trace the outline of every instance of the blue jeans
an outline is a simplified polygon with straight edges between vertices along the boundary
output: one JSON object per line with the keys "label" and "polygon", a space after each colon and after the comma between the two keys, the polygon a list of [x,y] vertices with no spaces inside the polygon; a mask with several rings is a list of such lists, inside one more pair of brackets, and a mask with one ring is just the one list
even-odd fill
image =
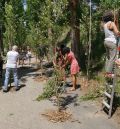
{"label": "blue jeans", "polygon": [[17,68],[6,68],[6,72],[5,77],[4,85],[3,89],[7,89],[8,88],[8,84],[10,76],[11,71],[12,71],[14,79],[14,83],[17,89],[18,85],[18,79]]}

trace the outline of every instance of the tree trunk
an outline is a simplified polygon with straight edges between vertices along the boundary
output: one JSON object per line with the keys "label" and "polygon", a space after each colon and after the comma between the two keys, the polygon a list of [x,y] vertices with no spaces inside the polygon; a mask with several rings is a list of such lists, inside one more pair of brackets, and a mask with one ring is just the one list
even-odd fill
{"label": "tree trunk", "polygon": [[0,26],[0,53],[4,52],[3,51],[3,46],[2,33],[2,26]]}
{"label": "tree trunk", "polygon": [[69,0],[70,4],[71,18],[71,39],[72,41],[71,46],[71,50],[74,52],[75,56],[79,63],[80,65],[80,57],[79,59],[80,55],[80,26],[79,17],[77,15],[77,11],[79,4],[79,0],[70,0],[70,2]]}

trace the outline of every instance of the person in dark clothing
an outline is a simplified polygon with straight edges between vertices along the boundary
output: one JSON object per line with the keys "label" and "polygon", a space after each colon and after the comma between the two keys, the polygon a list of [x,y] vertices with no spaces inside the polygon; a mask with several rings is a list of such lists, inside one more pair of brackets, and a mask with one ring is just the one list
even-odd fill
{"label": "person in dark clothing", "polygon": [[2,78],[3,66],[3,60],[0,52],[0,87],[2,87]]}
{"label": "person in dark clothing", "polygon": [[39,58],[41,63],[46,56],[47,60],[48,62],[49,60],[48,52],[49,50],[49,46],[45,44],[40,44],[38,48],[39,54]]}
{"label": "person in dark clothing", "polygon": [[3,65],[3,60],[1,54],[0,55],[0,78],[2,78]]}

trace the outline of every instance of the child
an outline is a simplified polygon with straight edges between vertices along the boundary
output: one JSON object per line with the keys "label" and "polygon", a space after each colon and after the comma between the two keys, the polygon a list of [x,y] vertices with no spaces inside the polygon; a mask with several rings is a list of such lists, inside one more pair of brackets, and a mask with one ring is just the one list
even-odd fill
{"label": "child", "polygon": [[76,59],[73,52],[69,50],[71,49],[67,47],[66,46],[63,50],[63,53],[65,57],[65,65],[64,63],[63,68],[65,68],[67,64],[70,64],[70,70],[72,79],[73,87],[69,90],[73,91],[76,90],[77,76],[78,71],[79,73],[80,68]]}

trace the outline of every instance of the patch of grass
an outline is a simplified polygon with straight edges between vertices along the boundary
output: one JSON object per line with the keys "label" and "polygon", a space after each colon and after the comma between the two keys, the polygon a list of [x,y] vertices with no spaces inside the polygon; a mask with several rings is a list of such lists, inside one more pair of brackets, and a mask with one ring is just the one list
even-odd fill
{"label": "patch of grass", "polygon": [[116,85],[115,92],[117,92],[119,95],[120,93],[120,80],[117,81],[117,87]]}
{"label": "patch of grass", "polygon": [[95,75],[93,79],[99,83],[105,83],[105,76],[104,78],[103,73],[98,73],[96,76]]}
{"label": "patch of grass", "polygon": [[62,89],[63,84],[63,80],[62,82],[63,77],[62,72],[61,73],[60,69],[55,68],[54,71],[53,77],[49,80],[48,80],[46,85],[43,90],[43,93],[37,97],[38,102],[39,101],[45,99],[47,99],[55,95],[57,99],[58,97],[59,99],[59,95],[63,93],[61,92],[64,92],[63,87]]}
{"label": "patch of grass", "polygon": [[92,90],[91,90],[86,94],[84,96],[80,97],[80,100],[85,101],[91,100],[95,100],[97,98],[102,96],[103,94],[104,89],[103,91],[104,88],[103,87],[99,87],[99,88]]}
{"label": "patch of grass", "polygon": [[96,100],[94,99],[98,98],[102,96],[105,89],[104,84],[105,84],[105,80],[102,74],[99,74],[99,76],[96,76],[93,81],[91,78],[91,81],[90,79],[88,83],[89,85],[89,86],[87,90],[87,92],[84,96],[80,97],[80,100],[85,101],[92,100]]}

